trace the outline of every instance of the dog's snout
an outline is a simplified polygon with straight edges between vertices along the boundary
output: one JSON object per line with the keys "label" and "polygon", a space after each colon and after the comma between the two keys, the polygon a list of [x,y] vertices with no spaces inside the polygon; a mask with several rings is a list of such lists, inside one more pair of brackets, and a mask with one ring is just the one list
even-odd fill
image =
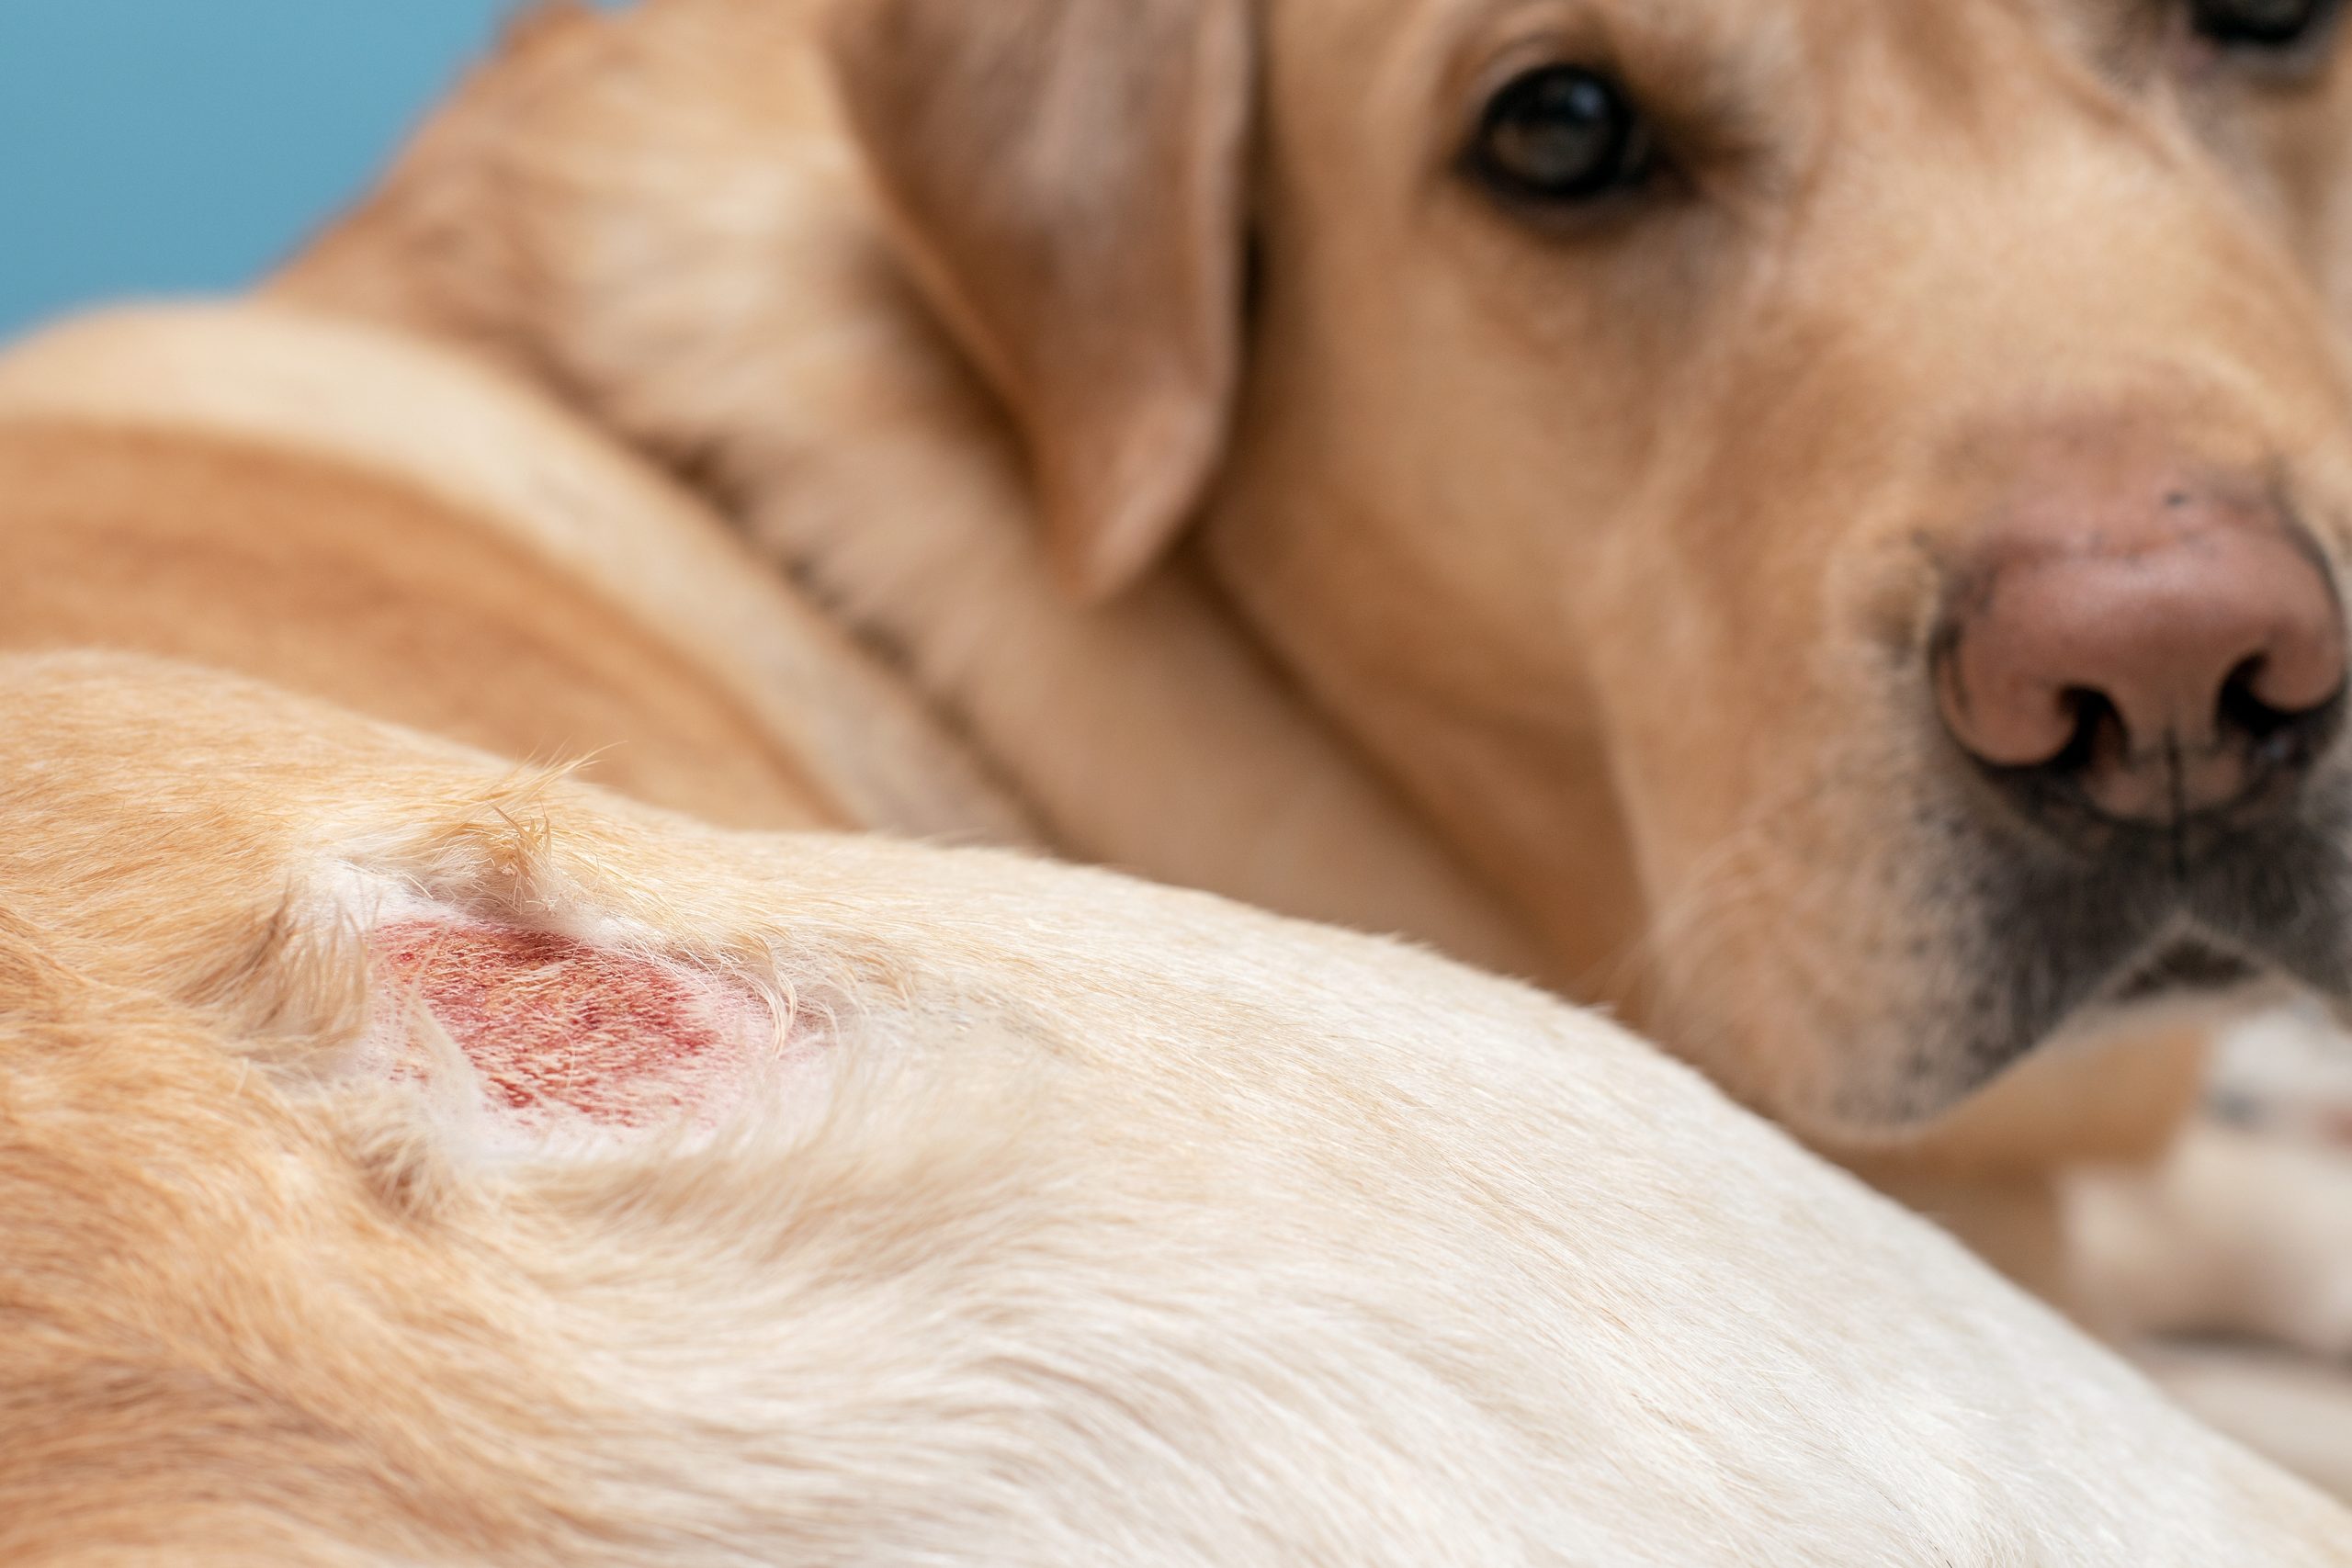
{"label": "dog's snout", "polygon": [[1943,719],[1954,740],[1976,761],[2007,776],[2028,775],[2102,817],[2154,824],[2231,807],[2312,758],[2346,683],[2346,636],[2341,603],[2315,550],[2258,484],[2142,475],[2117,482],[2111,473],[2090,483],[2053,481],[2007,511],[1954,573],[1935,651],[1933,674]]}

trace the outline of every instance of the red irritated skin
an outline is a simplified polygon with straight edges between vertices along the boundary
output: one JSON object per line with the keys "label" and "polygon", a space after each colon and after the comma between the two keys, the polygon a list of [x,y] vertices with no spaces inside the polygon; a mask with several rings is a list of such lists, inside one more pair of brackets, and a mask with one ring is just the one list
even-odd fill
{"label": "red irritated skin", "polygon": [[429,1015],[476,1070],[484,1100],[492,1109],[530,1122],[575,1117],[610,1128],[644,1128],[712,1111],[715,1092],[742,1081],[754,1061],[766,1009],[748,987],[659,958],[552,933],[451,919],[410,919],[379,927],[369,943],[379,992],[404,995]]}

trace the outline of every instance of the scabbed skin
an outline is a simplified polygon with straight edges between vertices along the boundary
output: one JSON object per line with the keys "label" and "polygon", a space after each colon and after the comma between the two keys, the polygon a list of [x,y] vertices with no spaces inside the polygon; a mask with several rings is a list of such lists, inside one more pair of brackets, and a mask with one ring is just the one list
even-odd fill
{"label": "scabbed skin", "polygon": [[474,919],[424,917],[378,926],[368,944],[378,993],[406,994],[461,1052],[492,1105],[520,1120],[558,1122],[573,1117],[596,1124],[636,1129],[708,1115],[714,1094],[738,1090],[774,1025],[760,998],[747,987],[646,954],[606,947],[553,932],[516,930]]}

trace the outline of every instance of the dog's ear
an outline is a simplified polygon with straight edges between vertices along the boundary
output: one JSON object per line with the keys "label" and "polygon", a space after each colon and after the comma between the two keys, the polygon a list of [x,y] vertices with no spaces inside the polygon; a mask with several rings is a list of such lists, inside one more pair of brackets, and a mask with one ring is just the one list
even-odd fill
{"label": "dog's ear", "polygon": [[921,283],[1010,408],[1026,442],[1056,563],[1064,581],[1088,599],[1113,595],[1149,568],[1195,508],[1222,453],[1239,368],[1245,168],[1252,70],[1249,0],[841,0],[828,30],[831,57],[852,126],[892,208]]}

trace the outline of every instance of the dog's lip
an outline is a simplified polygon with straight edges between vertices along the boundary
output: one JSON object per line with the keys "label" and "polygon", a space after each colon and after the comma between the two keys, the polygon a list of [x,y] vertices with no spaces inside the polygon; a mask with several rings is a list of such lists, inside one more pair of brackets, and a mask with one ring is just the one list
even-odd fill
{"label": "dog's lip", "polygon": [[2232,944],[2197,933],[2153,943],[2113,970],[2084,1000],[2018,1055],[2030,1055],[2074,1042],[2133,1034],[2158,1020],[2168,1025],[2185,1022],[2218,1028],[2259,1008],[2266,999],[2278,999],[2302,987],[2281,965]]}
{"label": "dog's lip", "polygon": [[2198,934],[2173,938],[2120,967],[2115,976],[2099,988],[2095,1004],[2104,1008],[2121,1008],[2176,998],[2205,997],[2239,989],[2263,980],[2273,973],[2273,966],[2230,946]]}

